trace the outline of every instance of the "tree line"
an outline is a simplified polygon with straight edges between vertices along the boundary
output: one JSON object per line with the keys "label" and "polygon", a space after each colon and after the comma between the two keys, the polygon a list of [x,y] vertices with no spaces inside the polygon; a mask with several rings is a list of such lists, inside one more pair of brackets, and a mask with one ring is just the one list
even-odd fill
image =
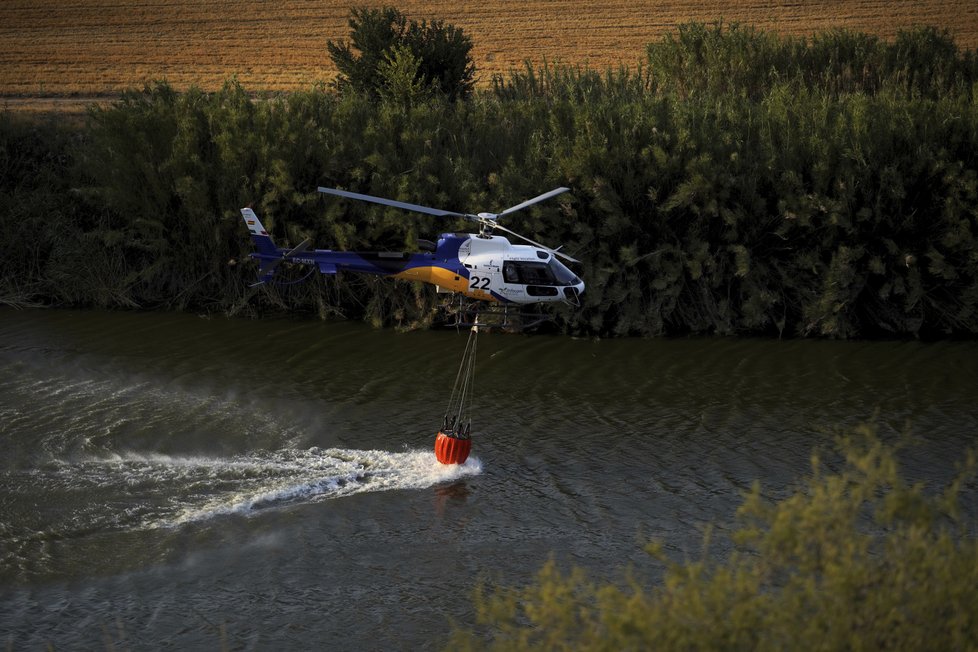
{"label": "tree line", "polygon": [[[588,283],[580,311],[557,310],[553,318],[562,332],[601,336],[699,334],[854,337],[972,337],[978,331],[978,59],[973,51],[961,51],[947,33],[926,27],[900,33],[892,43],[861,33],[832,30],[802,40],[722,22],[686,25],[650,45],[639,67],[600,71],[571,66],[529,65],[475,89],[468,68],[456,66],[460,87],[444,86],[420,63],[423,49],[405,38],[449,40],[467,57],[466,37],[442,24],[427,33],[407,23],[372,66],[373,86],[343,74],[337,83],[290,94],[254,95],[232,78],[218,92],[178,91],[161,82],[128,92],[108,107],[92,107],[81,127],[0,115],[1,303],[166,309],[249,314],[286,310],[405,326],[430,324],[437,299],[429,287],[351,275],[316,278],[302,284],[249,288],[256,275],[238,208],[251,204],[280,245],[311,237],[316,246],[335,249],[412,250],[419,239],[466,227],[385,208],[324,200],[315,190],[322,184],[457,211],[497,210],[562,184],[573,190],[561,200],[515,215],[512,228],[585,261],[576,271]],[[359,62],[346,44],[330,45]]]}

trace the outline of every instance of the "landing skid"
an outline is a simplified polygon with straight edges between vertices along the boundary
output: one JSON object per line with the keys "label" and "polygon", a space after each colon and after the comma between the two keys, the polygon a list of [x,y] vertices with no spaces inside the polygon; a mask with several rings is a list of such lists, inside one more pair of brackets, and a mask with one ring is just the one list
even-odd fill
{"label": "landing skid", "polygon": [[481,330],[496,330],[512,333],[532,332],[554,322],[552,317],[530,306],[511,304],[488,303],[470,299],[459,294],[445,300],[439,307],[440,318],[438,321],[440,325],[450,328],[469,328],[476,324],[476,319]]}

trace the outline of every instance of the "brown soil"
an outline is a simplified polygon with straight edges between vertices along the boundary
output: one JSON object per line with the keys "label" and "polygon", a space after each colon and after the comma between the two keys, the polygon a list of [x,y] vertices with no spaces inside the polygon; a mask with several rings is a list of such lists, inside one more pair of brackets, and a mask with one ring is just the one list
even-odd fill
{"label": "brown soil", "polygon": [[962,48],[978,49],[978,2],[967,0],[801,0],[786,2],[755,0],[636,2],[632,0],[538,0],[522,3],[505,0],[461,3],[447,0],[403,0],[399,2],[287,0],[281,2],[203,0],[3,0],[0,9],[0,107],[49,111],[83,107],[95,99],[163,78],[179,89],[195,84],[210,91],[234,75],[251,91],[282,91],[305,89],[335,76],[324,44],[349,37],[349,6],[394,4],[412,19],[439,18],[463,28],[473,38],[475,59],[481,83],[530,61],[537,66],[547,60],[603,70],[610,66],[636,66],[644,57],[645,45],[684,22],[722,20],[743,23],[784,34],[803,35],[830,28],[845,28],[892,38],[898,30],[926,24],[948,29]]}

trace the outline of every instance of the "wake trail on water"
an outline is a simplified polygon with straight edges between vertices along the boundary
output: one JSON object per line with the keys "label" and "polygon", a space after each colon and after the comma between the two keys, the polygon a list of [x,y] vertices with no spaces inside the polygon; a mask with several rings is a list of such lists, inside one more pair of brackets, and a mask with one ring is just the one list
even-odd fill
{"label": "wake trail on water", "polygon": [[97,511],[86,509],[86,523],[74,523],[82,530],[107,528],[138,529],[170,528],[227,516],[252,516],[265,509],[339,498],[367,492],[419,489],[480,474],[483,466],[477,458],[470,458],[464,465],[442,465],[431,451],[390,452],[381,450],[327,449],[312,448],[307,450],[283,450],[253,453],[224,458],[171,456],[159,454],[129,453],[71,461],[53,461],[40,474],[49,477],[40,480],[63,490],[100,494],[104,508]]}
{"label": "wake trail on water", "polygon": [[[230,514],[250,514],[262,509],[300,502],[338,498],[366,492],[424,488],[481,473],[481,462],[474,457],[462,465],[444,465],[438,462],[432,451],[411,451],[398,453],[376,450],[312,449],[304,452],[284,452],[270,465],[266,463],[255,469],[259,479],[251,487],[246,473],[241,487],[211,498],[199,505],[189,505],[178,514],[173,524],[192,522]],[[219,463],[216,476],[222,474]]]}
{"label": "wake trail on water", "polygon": [[[325,446],[310,448],[309,434],[358,426],[357,418],[384,423],[383,415],[344,412],[345,406],[288,387],[279,391],[219,382],[202,374],[176,379],[177,369],[132,372],[126,360],[61,352],[56,363],[29,350],[0,355],[0,408],[7,454],[0,476],[0,562],[7,547],[32,542],[82,538],[106,532],[171,528],[221,517],[254,515],[266,509],[381,491],[419,489],[481,473],[481,463],[474,457],[462,466],[439,464],[432,450],[359,450]],[[200,447],[230,445],[242,453],[232,454]]]}

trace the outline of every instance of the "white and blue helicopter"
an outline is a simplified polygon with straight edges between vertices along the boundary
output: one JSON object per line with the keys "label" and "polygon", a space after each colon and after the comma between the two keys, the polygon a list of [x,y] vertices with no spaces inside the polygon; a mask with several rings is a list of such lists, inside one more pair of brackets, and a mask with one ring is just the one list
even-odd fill
{"label": "white and blue helicopter", "polygon": [[[312,266],[327,275],[348,271],[418,281],[434,285],[438,292],[459,294],[470,299],[491,304],[514,304],[522,306],[545,303],[563,303],[578,307],[585,283],[557,258],[574,263],[580,262],[562,252],[531,240],[499,224],[498,219],[570,190],[563,186],[496,213],[460,213],[331,188],[319,187],[319,193],[357,200],[440,217],[460,218],[479,224],[479,233],[441,233],[437,242],[419,241],[420,252],[360,252],[310,249],[311,242],[307,240],[293,248],[277,248],[252,209],[244,207],[241,212],[258,251],[250,256],[260,262],[258,285],[272,280],[277,267],[283,263]],[[512,244],[506,237],[492,234],[497,229],[525,241],[530,244]]]}

